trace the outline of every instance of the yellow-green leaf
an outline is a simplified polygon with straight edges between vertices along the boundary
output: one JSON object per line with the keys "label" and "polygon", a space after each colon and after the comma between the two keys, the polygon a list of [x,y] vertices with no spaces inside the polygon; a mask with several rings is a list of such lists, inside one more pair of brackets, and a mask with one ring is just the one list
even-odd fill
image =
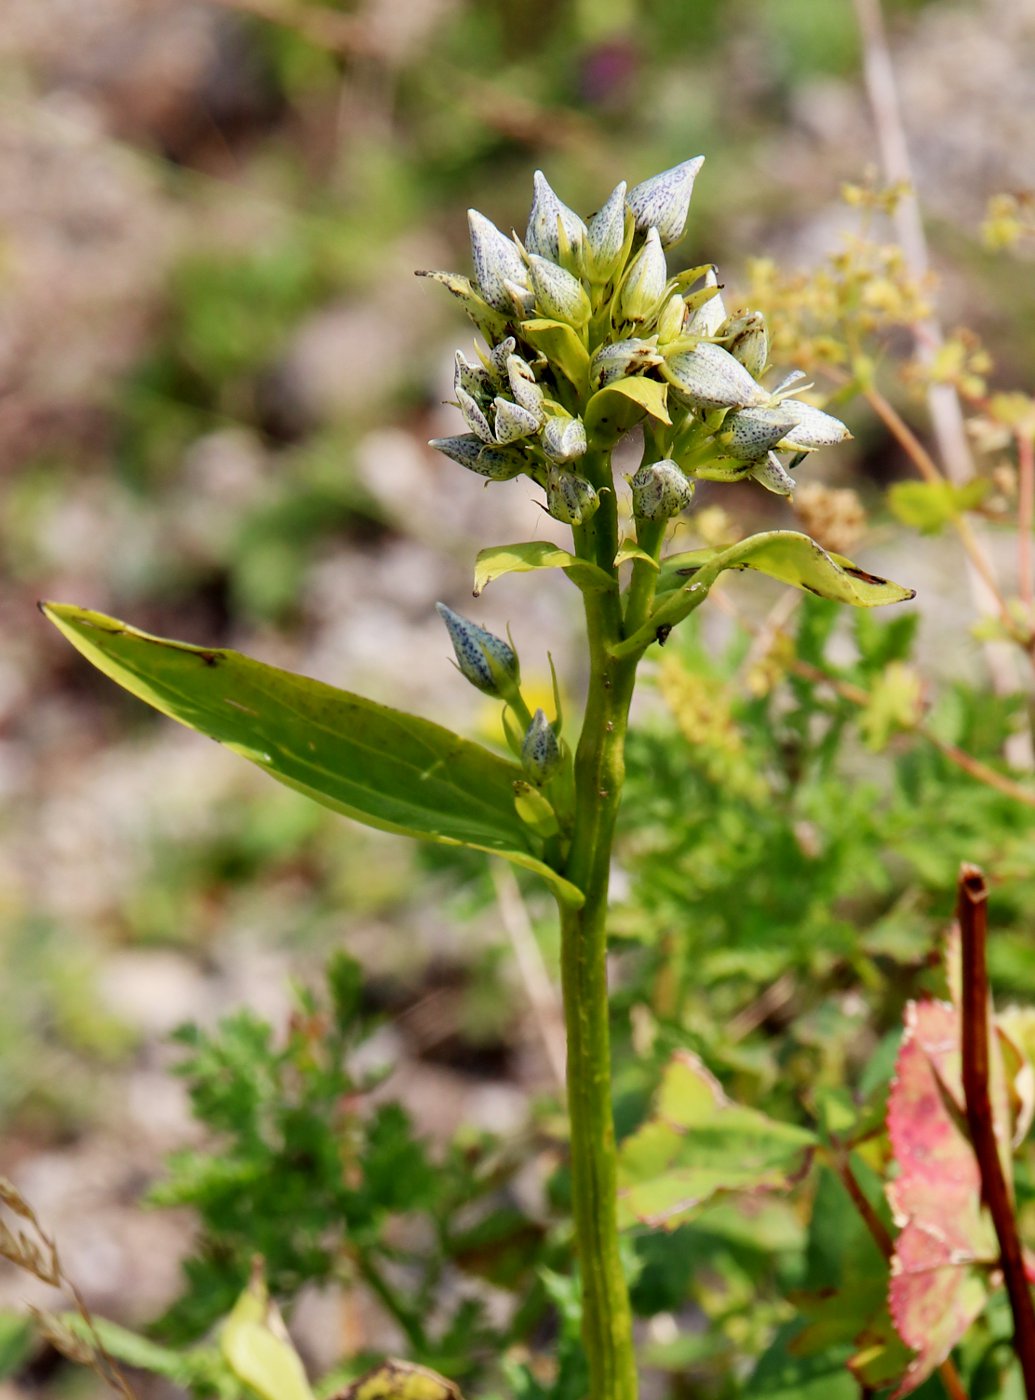
{"label": "yellow-green leaf", "polygon": [[319,682],[257,662],[234,651],[200,647],[148,635],[114,618],[68,605],[45,604],[42,611],[86,658],[113,680],[166,715],[236,751],[282,783],[332,809],[374,827],[445,844],[461,844],[495,854],[540,874],[561,900],[578,905],[582,894],[542,861],[534,839],[514,809],[514,782],[523,779],[520,767],[438,725]]}
{"label": "yellow-green leaf", "polygon": [[559,367],[576,388],[583,388],[588,378],[590,359],[588,351],[576,332],[571,326],[563,322],[544,318],[522,322],[520,335]]}
{"label": "yellow-green leaf", "polygon": [[560,569],[583,590],[597,591],[615,588],[615,581],[606,571],[589,561],[582,559],[546,541],[533,541],[485,548],[476,557],[474,595],[479,596],[485,587],[496,579],[508,573],[533,571],[545,569]]}
{"label": "yellow-green leaf", "polygon": [[670,427],[671,421],[667,408],[667,384],[639,375],[617,380],[601,389],[589,400],[584,418],[589,437],[613,437],[630,430],[645,414]]}
{"label": "yellow-green leaf", "polygon": [[220,1347],[227,1364],[237,1377],[264,1400],[314,1400],[301,1360],[291,1342],[278,1310],[269,1298],[262,1275],[254,1275],[248,1287],[238,1300],[223,1327],[220,1338]]}
{"label": "yellow-green leaf", "polygon": [[733,1104],[696,1054],[679,1050],[666,1068],[652,1116],[620,1146],[618,1171],[619,1217],[622,1226],[641,1224],[671,1230],[688,1218],[692,1211],[721,1192],[752,1191],[785,1186],[804,1171],[816,1136],[804,1128],[772,1120],[759,1111]]}

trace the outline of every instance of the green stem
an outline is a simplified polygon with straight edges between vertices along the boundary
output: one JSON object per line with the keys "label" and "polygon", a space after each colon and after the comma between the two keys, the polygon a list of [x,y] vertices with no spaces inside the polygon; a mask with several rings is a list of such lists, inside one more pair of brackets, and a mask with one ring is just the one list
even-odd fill
{"label": "green stem", "polygon": [[[568,1053],[567,1073],[575,1231],[582,1281],[583,1339],[589,1366],[591,1400],[636,1400],[637,1385],[630,1302],[619,1250],[616,1201],[616,1148],[612,1113],[606,918],[612,842],[624,777],[624,747],[628,712],[635,681],[636,660],[616,661],[611,652],[623,629],[618,591],[584,596],[590,655],[590,679],[583,727],[575,757],[575,804],[571,846],[564,873],[586,896],[581,909],[561,908],[562,976]],[[592,522],[575,530],[577,551],[612,571],[617,542],[617,519],[612,498],[605,496]],[[602,453],[595,474],[610,473],[610,464]]]}
{"label": "green stem", "polygon": [[353,1259],[356,1269],[371,1290],[379,1299],[387,1312],[397,1323],[413,1350],[419,1355],[426,1354],[428,1343],[421,1321],[398,1295],[365,1249],[354,1250]]}

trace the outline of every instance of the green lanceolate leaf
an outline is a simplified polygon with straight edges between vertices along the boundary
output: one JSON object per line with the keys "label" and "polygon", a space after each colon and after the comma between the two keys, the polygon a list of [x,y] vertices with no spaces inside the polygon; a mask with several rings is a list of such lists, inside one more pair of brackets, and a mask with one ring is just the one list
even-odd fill
{"label": "green lanceolate leaf", "polygon": [[751,568],[821,597],[859,607],[874,607],[911,599],[916,591],[864,571],[842,556],[825,551],[809,537],[797,532],[773,531],[752,536],[719,554],[710,566],[718,571],[734,568]]}
{"label": "green lanceolate leaf", "polygon": [[476,557],[474,595],[478,597],[487,585],[507,573],[559,568],[583,590],[596,591],[615,588],[614,580],[605,570],[544,540],[485,548]]}
{"label": "green lanceolate leaf", "polygon": [[584,417],[587,431],[590,437],[610,437],[626,431],[637,423],[645,414],[670,427],[671,421],[667,408],[667,384],[641,376],[630,376],[614,381],[601,389],[589,400]]}
{"label": "green lanceolate leaf", "polygon": [[772,1120],[760,1112],[732,1103],[697,1056],[680,1050],[666,1067],[652,1116],[620,1146],[618,1171],[620,1224],[672,1229],[687,1219],[694,1209],[721,1192],[753,1191],[783,1187],[803,1173],[816,1137],[804,1128]]}
{"label": "green lanceolate leaf", "polygon": [[234,651],[199,647],[148,635],[108,616],[68,605],[45,604],[42,611],[83,655],[113,680],[169,717],[226,745],[277,779],[325,806],[373,827],[447,844],[460,844],[497,854],[542,876],[561,900],[578,905],[582,895],[536,856],[532,837],[515,810],[514,782],[523,779],[519,767],[438,725],[325,684],[257,662]]}

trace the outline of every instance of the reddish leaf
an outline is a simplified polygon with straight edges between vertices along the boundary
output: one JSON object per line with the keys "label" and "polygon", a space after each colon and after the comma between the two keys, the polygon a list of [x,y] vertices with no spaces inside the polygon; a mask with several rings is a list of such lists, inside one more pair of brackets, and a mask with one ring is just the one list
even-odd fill
{"label": "reddish leaf", "polygon": [[[979,1167],[964,1128],[964,1102],[961,1074],[961,1021],[956,1006],[941,1002],[910,1003],[906,1007],[905,1030],[888,1104],[888,1133],[901,1174],[886,1189],[895,1222],[901,1227],[892,1261],[889,1308],[899,1336],[916,1352],[893,1398],[910,1394],[946,1357],[984,1307],[989,1286],[988,1271],[999,1256],[993,1225],[981,1209]],[[993,1108],[1008,1142],[1008,1112],[1001,1064],[993,1076]]]}

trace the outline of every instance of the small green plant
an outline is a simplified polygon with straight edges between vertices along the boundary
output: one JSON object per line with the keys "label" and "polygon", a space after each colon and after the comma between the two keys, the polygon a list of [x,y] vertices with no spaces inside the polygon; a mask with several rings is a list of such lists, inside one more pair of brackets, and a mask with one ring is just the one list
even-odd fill
{"label": "small green plant", "polygon": [[[574,746],[566,742],[561,711],[532,713],[522,693],[517,649],[443,605],[442,611],[463,676],[500,702],[512,758],[505,758],[437,725],[233,653],[150,637],[115,619],[66,604],[45,603],[45,615],[99,669],[162,712],[230,747],[277,779],[345,815],[391,831],[492,853],[541,876],[556,898],[561,921],[573,1218],[581,1293],[581,1332],[593,1400],[633,1400],[637,1385],[629,1293],[619,1240],[609,1021],[607,906],[612,847],[624,780],[627,718],[641,659],[697,610],[725,571],[752,569],[819,596],[865,609],[910,598],[910,590],[870,574],[797,531],[767,531],[732,545],[664,554],[672,524],[692,502],[696,482],[753,479],[779,496],[792,493],[794,469],[805,455],[848,436],[841,421],[799,397],[809,387],[798,370],[768,388],[769,332],[758,312],[726,312],[714,267],[705,264],[670,275],[666,253],[682,239],[700,157],[627,189],[621,182],[588,223],[562,203],[540,173],[525,239],[509,238],[475,210],[470,215],[474,277],[426,272],[456,297],[485,340],[476,362],[457,352],[453,392],[467,431],[432,444],[475,476],[494,482],[526,475],[542,489],[546,513],[571,531],[570,550],[542,540],[485,548],[475,563],[475,593],[503,573],[560,569],[582,594],[585,618],[587,698]],[[199,1094],[216,1091],[206,1060],[217,1053],[250,1055],[269,1072],[260,1029],[243,1020],[192,1061]],[[693,1159],[696,1100],[714,1089],[705,1071],[689,1064],[687,1085],[670,1089],[686,1110],[684,1151]],[[625,491],[612,466],[614,448],[633,429],[642,433],[642,458]],[[789,1174],[808,1137],[772,1124],[777,1175]],[[318,1243],[299,1238],[296,1258],[277,1254],[276,1270],[325,1267]],[[306,1104],[301,1120],[317,1162],[327,1147],[318,1115]],[[391,1139],[419,1180],[436,1190],[399,1129]],[[626,1160],[627,1177],[651,1180],[650,1152],[642,1148]],[[638,1194],[636,1212],[649,1216],[672,1182]]]}

